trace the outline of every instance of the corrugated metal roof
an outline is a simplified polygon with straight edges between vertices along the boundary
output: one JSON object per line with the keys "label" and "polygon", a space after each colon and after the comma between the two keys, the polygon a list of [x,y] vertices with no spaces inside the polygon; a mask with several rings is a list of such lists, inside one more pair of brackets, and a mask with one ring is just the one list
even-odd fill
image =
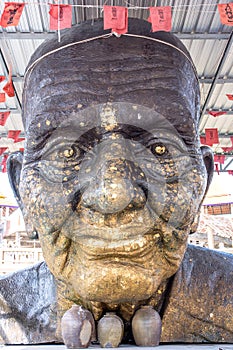
{"label": "corrugated metal roof", "polygon": [[[60,3],[73,5],[72,12],[72,25],[87,19],[102,17],[102,8],[103,4],[123,6],[129,7],[129,16],[147,19],[149,14],[148,6],[172,6],[172,32],[179,36],[191,54],[200,79],[201,101],[203,108],[202,118],[200,126],[200,134],[205,135],[205,128],[218,128],[220,144],[213,146],[213,150],[218,153],[223,153],[221,146],[229,148],[232,144],[229,136],[233,136],[233,102],[227,98],[225,94],[233,94],[233,50],[232,27],[221,24],[218,11],[217,4],[224,4],[224,0],[212,2],[205,0],[161,0],[128,0],[60,0]],[[5,126],[0,126],[0,146],[5,145],[9,147],[6,152],[11,152],[22,147],[22,143],[15,144],[6,137],[9,129],[22,130],[23,137],[23,129],[21,119],[21,106],[24,72],[31,55],[42,42],[53,34],[49,29],[49,2],[40,0],[28,0],[26,4],[18,26],[14,27],[0,28],[0,43],[1,47],[0,62],[0,75],[7,75],[9,64],[12,64],[13,80],[16,96],[12,98],[7,98],[5,103],[0,103],[0,111],[11,110],[11,114]],[[228,113],[218,117],[214,117],[208,114],[208,110],[225,111]],[[4,10],[4,0],[0,4],[0,14]],[[229,153],[226,162],[229,162],[229,157],[233,158],[233,151]],[[4,87],[5,82],[0,83],[0,88]],[[225,171],[233,169],[231,164]],[[221,165],[221,171],[225,167]]]}

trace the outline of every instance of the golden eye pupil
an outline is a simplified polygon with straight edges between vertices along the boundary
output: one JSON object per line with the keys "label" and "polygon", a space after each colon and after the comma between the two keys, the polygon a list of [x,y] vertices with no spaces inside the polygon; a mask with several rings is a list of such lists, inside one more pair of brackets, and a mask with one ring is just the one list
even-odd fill
{"label": "golden eye pupil", "polygon": [[155,153],[159,155],[163,155],[166,151],[166,147],[163,145],[156,145],[155,148]]}
{"label": "golden eye pupil", "polygon": [[73,156],[74,152],[75,151],[71,148],[69,149],[64,150],[64,153],[63,153],[66,158],[69,158]]}

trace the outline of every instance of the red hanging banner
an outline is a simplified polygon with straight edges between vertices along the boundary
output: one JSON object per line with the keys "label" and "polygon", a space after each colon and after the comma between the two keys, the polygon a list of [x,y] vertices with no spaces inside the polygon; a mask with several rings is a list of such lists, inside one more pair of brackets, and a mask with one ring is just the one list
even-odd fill
{"label": "red hanging banner", "polygon": [[1,164],[2,166],[2,171],[3,173],[7,172],[7,160],[8,156],[6,153],[3,157]]}
{"label": "red hanging banner", "polygon": [[223,115],[227,113],[226,111],[208,111],[208,114],[214,116],[212,117],[217,117]]}
{"label": "red hanging banner", "polygon": [[200,141],[202,145],[206,145],[206,137],[204,136],[200,136]]}
{"label": "red hanging banner", "polygon": [[11,139],[17,140],[19,136],[19,135],[21,132],[21,130],[9,130],[8,132],[8,136],[6,137],[11,138],[13,138]]}
{"label": "red hanging banner", "polygon": [[0,156],[6,151],[8,147],[0,147]]}
{"label": "red hanging banner", "polygon": [[149,15],[148,21],[152,23],[152,32],[161,31],[165,31],[170,32],[172,27],[172,16],[171,7],[169,6],[165,6],[161,7],[151,7],[149,8],[150,12],[150,17]]}
{"label": "red hanging banner", "polygon": [[5,5],[4,10],[1,17],[0,24],[3,27],[13,26],[17,26],[18,24],[25,5],[25,3],[18,3],[10,2],[6,2]]}
{"label": "red hanging banner", "polygon": [[218,133],[218,129],[216,128],[207,128],[209,129],[205,129],[206,139],[206,144],[210,146],[212,146],[214,144],[218,144],[219,142]]}
{"label": "red hanging banner", "polygon": [[217,162],[221,164],[224,164],[225,160],[225,156],[223,155],[216,155],[215,153],[214,158],[214,162]]}
{"label": "red hanging banner", "polygon": [[16,143],[21,142],[25,140],[25,138],[16,138],[15,140],[14,138],[14,143]]}
{"label": "red hanging banner", "polygon": [[6,98],[5,93],[0,93],[0,103],[2,103],[6,101]]}
{"label": "red hanging banner", "polygon": [[233,3],[228,3],[224,4],[218,4],[218,9],[220,16],[221,23],[226,25],[233,26]]}
{"label": "red hanging banner", "polygon": [[72,6],[70,5],[56,5],[50,4],[50,12],[49,10],[50,18],[50,30],[56,30],[60,29],[61,30],[66,28],[70,28],[72,24]]}
{"label": "red hanging banner", "polygon": [[10,97],[14,97],[15,94],[14,91],[13,83],[12,80],[10,75],[9,80],[3,88],[3,89],[8,96]]}
{"label": "red hanging banner", "polygon": [[128,9],[124,7],[116,6],[109,6],[105,5],[103,6],[104,14],[104,30],[108,29],[112,29],[112,32],[120,35],[123,34],[127,33],[128,29]]}
{"label": "red hanging banner", "polygon": [[226,147],[220,147],[224,150],[223,151],[227,153],[228,152],[232,151],[233,149],[233,136],[230,137],[230,138],[232,146]]}
{"label": "red hanging banner", "polygon": [[226,94],[226,95],[229,100],[233,100],[233,94]]}
{"label": "red hanging banner", "polygon": [[221,147],[223,151],[223,152],[227,153],[232,151],[233,150],[233,146],[229,147]]}
{"label": "red hanging banner", "polygon": [[216,162],[215,167],[215,169],[218,174],[219,175],[220,175],[219,168],[219,166]]}
{"label": "red hanging banner", "polygon": [[0,112],[0,125],[3,126],[5,125],[6,121],[10,114],[10,112],[8,111],[6,112]]}

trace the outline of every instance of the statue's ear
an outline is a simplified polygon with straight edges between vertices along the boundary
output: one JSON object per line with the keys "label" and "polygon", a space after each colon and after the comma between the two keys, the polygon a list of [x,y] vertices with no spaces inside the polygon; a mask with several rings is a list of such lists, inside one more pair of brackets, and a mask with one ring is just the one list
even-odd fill
{"label": "statue's ear", "polygon": [[38,234],[37,232],[32,226],[30,222],[30,219],[27,214],[24,208],[24,206],[22,202],[19,190],[20,181],[23,162],[23,154],[20,150],[9,155],[8,159],[7,160],[7,171],[10,184],[16,200],[20,209],[22,211],[25,223],[26,230],[29,237],[33,239],[34,239],[38,238]]}
{"label": "statue's ear", "polygon": [[212,180],[214,171],[214,159],[212,149],[208,146],[201,146],[201,149],[202,155],[207,172],[207,184],[204,196],[204,198],[208,190]]}
{"label": "statue's ear", "polygon": [[20,151],[18,151],[11,154],[10,154],[7,160],[7,172],[10,184],[16,200],[21,210],[22,212],[23,210],[23,206],[20,195],[19,190],[20,179],[23,161],[23,153]]}
{"label": "statue's ear", "polygon": [[210,147],[206,146],[201,146],[201,150],[204,163],[206,168],[207,174],[207,182],[205,192],[199,208],[198,214],[196,216],[192,224],[190,229],[190,233],[193,233],[197,231],[198,223],[199,225],[200,212],[200,208],[211,183],[213,177],[214,169],[214,160],[213,153]]}

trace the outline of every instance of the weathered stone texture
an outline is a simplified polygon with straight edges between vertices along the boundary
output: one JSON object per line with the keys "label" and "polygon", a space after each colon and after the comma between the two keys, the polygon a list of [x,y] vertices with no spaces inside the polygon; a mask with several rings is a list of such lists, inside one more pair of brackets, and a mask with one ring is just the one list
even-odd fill
{"label": "weathered stone texture", "polygon": [[55,311],[56,305],[56,293],[54,279],[44,262],[42,262],[31,267],[2,277],[0,279],[0,343],[7,344],[30,344],[50,342],[56,341],[55,333],[56,321],[56,315]]}
{"label": "weathered stone texture", "polygon": [[197,247],[190,245],[187,250],[183,261],[178,271],[171,282],[170,287],[170,291],[167,295],[166,300],[167,305],[164,309],[163,322],[162,342],[178,342],[199,343],[203,342],[222,343],[233,343],[233,324],[232,320],[233,310],[233,297],[232,293],[233,287],[233,255]]}

